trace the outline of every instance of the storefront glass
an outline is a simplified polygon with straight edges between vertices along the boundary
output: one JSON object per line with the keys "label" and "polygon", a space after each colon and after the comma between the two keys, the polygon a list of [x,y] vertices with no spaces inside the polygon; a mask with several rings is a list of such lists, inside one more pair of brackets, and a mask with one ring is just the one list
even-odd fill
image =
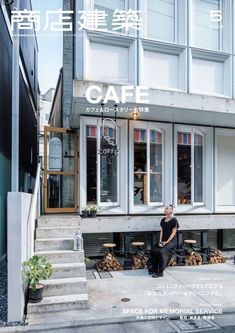
{"label": "storefront glass", "polygon": [[141,204],[146,204],[147,202],[147,130],[141,129],[135,129],[134,132],[134,204],[138,205]]}
{"label": "storefront glass", "polygon": [[138,129],[134,129],[134,204],[136,205],[152,203],[158,203],[162,202],[162,133],[156,130]]}
{"label": "storefront glass", "polygon": [[151,129],[150,134],[150,202],[162,202],[162,135],[161,133]]}
{"label": "storefront glass", "polygon": [[96,168],[97,160],[97,145],[96,140],[97,130],[96,126],[87,126],[86,129],[86,134],[87,156],[87,202],[88,204],[97,203],[97,172]]}
{"label": "storefront glass", "polygon": [[[118,159],[117,155],[100,155],[100,201],[103,202],[113,202],[111,203],[117,202],[117,159]],[[108,138],[114,141],[115,132],[115,128],[105,127],[104,129],[105,135],[108,135]],[[107,143],[103,140],[102,133],[101,134],[100,145],[101,149],[107,147]]]}
{"label": "storefront glass", "polygon": [[191,132],[177,132],[177,161],[178,165],[177,172],[177,177],[178,193],[177,197],[178,203],[182,205],[186,204],[203,203],[203,135],[195,132],[193,129]]}

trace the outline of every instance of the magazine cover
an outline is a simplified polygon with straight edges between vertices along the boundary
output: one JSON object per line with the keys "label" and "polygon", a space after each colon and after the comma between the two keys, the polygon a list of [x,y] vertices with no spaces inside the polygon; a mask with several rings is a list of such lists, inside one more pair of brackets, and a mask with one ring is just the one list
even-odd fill
{"label": "magazine cover", "polygon": [[0,0],[0,332],[68,332],[127,333],[150,332],[179,333],[202,332],[235,333],[235,98],[235,1],[228,0]]}

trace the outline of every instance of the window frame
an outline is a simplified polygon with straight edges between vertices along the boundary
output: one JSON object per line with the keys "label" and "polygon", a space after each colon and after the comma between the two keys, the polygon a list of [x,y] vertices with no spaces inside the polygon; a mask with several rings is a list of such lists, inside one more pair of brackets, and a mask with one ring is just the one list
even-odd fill
{"label": "window frame", "polygon": [[234,129],[222,128],[215,128],[215,184],[214,188],[215,190],[214,203],[215,209],[215,213],[234,213],[235,211],[235,205],[219,205],[218,202],[218,136],[233,137],[235,137],[235,131]]}
{"label": "window frame", "polygon": [[232,46],[233,45],[232,40],[232,36],[234,35],[232,32],[232,27],[233,23],[232,14],[234,6],[231,0],[219,0],[220,4],[219,6],[221,11],[222,11],[222,22],[220,22],[220,27],[218,35],[219,41],[219,48],[217,49],[213,49],[200,46],[199,46],[195,44],[194,31],[194,23],[195,25],[194,16],[194,4],[195,0],[189,0],[189,13],[188,13],[190,25],[189,28],[189,41],[190,47],[201,49],[206,49],[204,50],[225,53],[233,53]]}
{"label": "window frame", "polygon": [[[181,213],[186,212],[184,213],[190,212],[195,213],[195,208],[197,213],[204,213],[213,211],[213,199],[214,201],[213,192],[214,192],[213,185],[213,129],[209,127],[198,126],[190,125],[185,125],[176,124],[174,127],[174,166],[175,164],[174,173],[174,201],[176,208],[176,212]],[[190,204],[178,204],[178,132],[191,133],[191,166],[194,161],[194,148],[192,148],[194,141],[194,134],[198,134],[203,135],[203,198],[203,202],[194,202],[194,174],[191,169],[191,198],[193,199]],[[194,170],[194,164],[193,166],[193,172]]]}
{"label": "window frame", "polygon": [[[95,32],[95,31],[103,33],[108,33],[125,36],[136,36],[137,34],[136,30],[132,29],[131,29],[127,32],[123,32],[123,30],[108,30],[92,29],[91,32]],[[124,10],[127,11],[130,9],[137,10],[136,1],[137,0],[124,0]],[[86,9],[88,10],[95,10],[95,0],[91,0],[89,8]],[[115,9],[119,9],[121,8],[117,8]]]}
{"label": "window frame", "polygon": [[102,122],[102,117],[92,117],[80,116],[80,139],[79,145],[80,149],[79,164],[79,170],[80,178],[79,176],[80,205],[80,209],[87,205],[87,157],[86,134],[86,126],[97,126],[97,138],[96,136],[97,143],[96,147],[97,165],[97,205],[99,209],[98,213],[105,215],[108,214],[123,214],[127,213],[128,194],[127,187],[128,189],[127,172],[127,164],[128,158],[126,145],[127,135],[127,121],[123,120],[117,119],[117,123],[120,128],[122,132],[119,136],[119,154],[117,160],[117,198],[118,198],[117,202],[100,202],[100,157],[98,150],[100,146],[100,136],[101,138],[100,130]]}
{"label": "window frame", "polygon": [[85,31],[84,49],[83,58],[83,74],[84,80],[94,82],[102,82],[102,79],[92,77],[92,74],[90,69],[91,53],[91,43],[100,44],[106,46],[114,46],[126,48],[128,51],[128,58],[127,60],[130,65],[128,68],[128,81],[119,79],[107,79],[106,83],[114,84],[118,84],[129,85],[136,84],[137,80],[136,67],[136,61],[137,61],[135,53],[136,47],[136,40],[132,37],[127,36],[123,37],[117,36],[111,33],[102,33],[94,31]]}
{"label": "window frame", "polygon": [[[172,203],[172,193],[171,189],[172,185],[172,179],[171,175],[172,171],[172,124],[143,121],[130,120],[129,141],[129,191],[130,213],[141,213],[145,214],[158,213],[162,214],[162,207],[167,203]],[[134,129],[142,129],[147,131],[147,140],[146,144],[147,152],[147,204],[137,205],[134,204]],[[150,139],[149,135],[151,130],[158,131],[162,133],[162,202],[150,202]]]}
{"label": "window frame", "polygon": [[143,26],[144,28],[142,32],[141,33],[141,37],[152,40],[156,40],[156,41],[169,43],[174,44],[178,44],[179,38],[179,21],[178,17],[179,7],[179,0],[174,0],[174,30],[173,34],[174,36],[174,40],[172,41],[162,39],[158,39],[153,37],[149,37],[148,34],[148,24],[147,26],[148,18],[148,8],[147,1],[145,1],[143,2],[145,3],[140,5],[140,10],[142,10],[143,16]]}
{"label": "window frame", "polygon": [[[197,95],[213,96],[227,98],[232,98],[232,59],[230,54],[226,53],[218,52],[207,50],[192,48],[190,50],[190,57],[189,68],[190,66],[189,74],[190,72],[189,81],[189,93]],[[202,60],[221,63],[222,65],[222,93],[213,93],[204,91],[196,90],[192,89],[193,75],[193,59]]]}
{"label": "window frame", "polygon": [[145,55],[145,50],[150,52],[176,56],[178,57],[178,76],[177,74],[178,82],[178,88],[168,87],[163,87],[156,85],[149,85],[151,88],[160,90],[171,91],[182,92],[186,92],[187,88],[187,70],[185,65],[187,61],[187,56],[186,47],[179,45],[171,45],[161,44],[147,40],[142,40],[140,47],[140,61],[141,67],[139,68],[140,76],[140,82],[143,84],[147,85],[147,84],[145,81],[144,59]]}

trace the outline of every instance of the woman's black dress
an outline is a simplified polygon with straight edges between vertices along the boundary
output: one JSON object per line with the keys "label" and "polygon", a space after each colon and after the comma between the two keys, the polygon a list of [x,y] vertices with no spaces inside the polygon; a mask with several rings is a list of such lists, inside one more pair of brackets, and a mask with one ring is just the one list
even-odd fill
{"label": "woman's black dress", "polygon": [[[151,254],[153,270],[156,273],[164,271],[164,270],[167,266],[170,253],[172,251],[176,248],[177,243],[176,234],[175,237],[168,243],[162,247],[160,247],[157,243],[151,250]],[[170,221],[166,222],[165,223],[165,218],[162,219],[160,225],[162,229],[163,234],[162,237],[162,242],[167,241],[170,236],[174,227],[179,228],[178,220],[174,217],[172,217]]]}

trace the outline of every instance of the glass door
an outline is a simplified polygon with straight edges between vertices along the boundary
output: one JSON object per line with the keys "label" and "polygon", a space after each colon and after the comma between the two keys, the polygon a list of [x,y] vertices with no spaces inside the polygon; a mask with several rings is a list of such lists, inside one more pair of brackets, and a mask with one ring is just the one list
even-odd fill
{"label": "glass door", "polygon": [[77,142],[78,138],[77,133],[69,129],[52,127],[45,127],[44,136],[44,201],[45,213],[77,212],[78,208],[78,147]]}

